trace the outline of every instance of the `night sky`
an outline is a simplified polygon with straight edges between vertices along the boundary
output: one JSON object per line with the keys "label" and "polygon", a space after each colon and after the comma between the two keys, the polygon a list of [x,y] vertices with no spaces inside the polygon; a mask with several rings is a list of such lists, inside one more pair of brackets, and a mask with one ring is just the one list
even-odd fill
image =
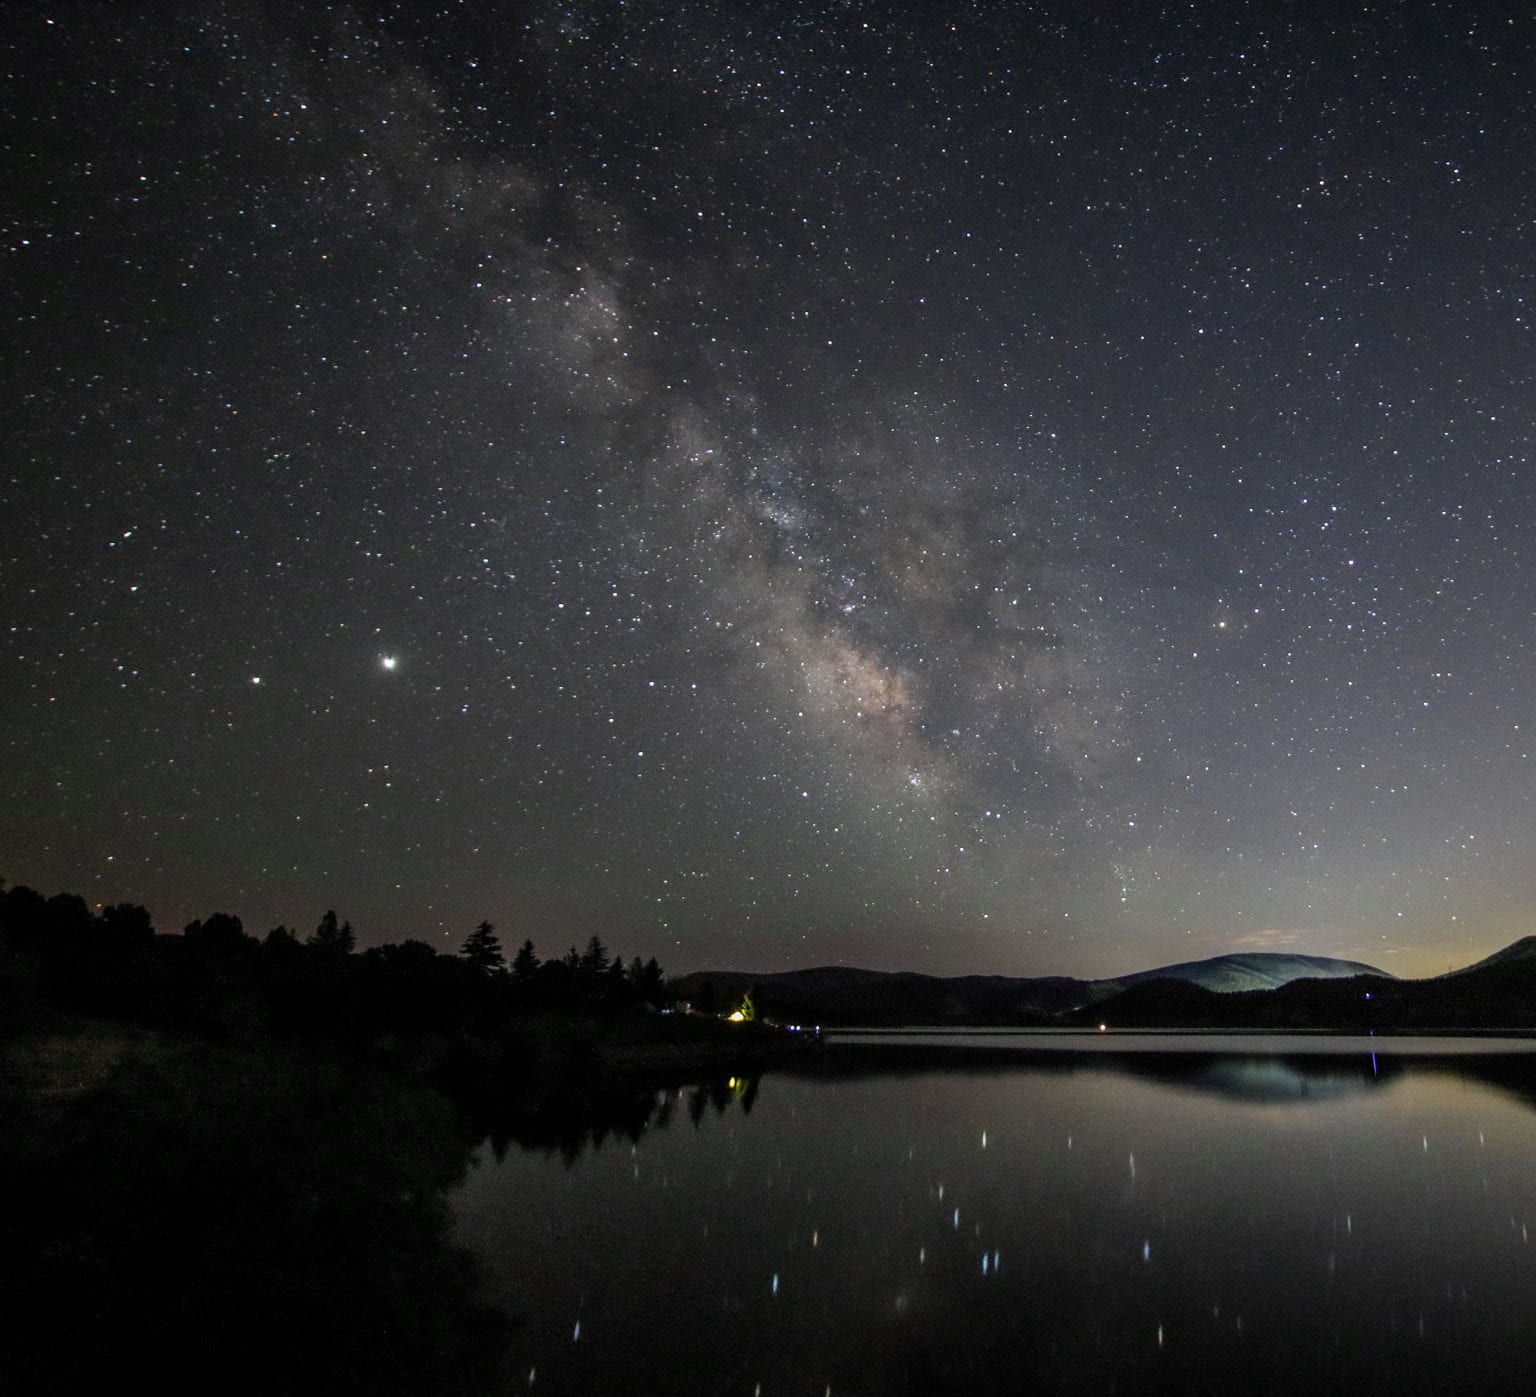
{"label": "night sky", "polygon": [[218,909],[306,931],[334,906],[369,944],[415,936],[454,948],[481,918],[553,955],[591,935],[674,970],[848,963],[940,973],[1107,974],[1246,948],[1349,955],[1400,973],[1438,973],[1536,929],[1536,503],[1530,456],[1536,435],[1536,22],[1516,8],[1457,4],[878,4],[650,3],[273,6],[9,3],[0,22],[4,455],[0,460],[0,872],[12,882],[149,905],[163,931]]}

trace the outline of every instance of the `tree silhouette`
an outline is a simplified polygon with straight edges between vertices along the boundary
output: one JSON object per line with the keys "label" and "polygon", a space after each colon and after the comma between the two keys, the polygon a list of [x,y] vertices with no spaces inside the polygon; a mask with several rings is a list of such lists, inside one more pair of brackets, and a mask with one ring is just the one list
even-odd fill
{"label": "tree silhouette", "polygon": [[[188,924],[181,936],[156,935],[147,910],[128,902],[92,911],[82,898],[64,894],[46,897],[29,888],[0,886],[0,1035],[31,1002],[199,1034],[223,1043],[251,1044],[263,1040],[368,1045],[387,1061],[426,1071],[444,1091],[480,1102],[496,1099],[508,1074],[531,1053],[556,1050],[555,1038],[576,1043],[602,1030],[595,1021],[639,1013],[642,1003],[665,1004],[667,993],[658,963],[613,957],[596,935],[580,950],[541,962],[530,939],[523,943],[507,976],[502,948],[490,922],[479,924],[457,955],[442,955],[424,941],[378,946],[356,955],[353,929],[329,909],[304,942],[282,925],[261,938],[248,935],[237,916],[221,912]],[[443,1036],[427,1048],[404,1041],[417,1033]],[[551,1028],[544,1016],[574,1021]]]}
{"label": "tree silhouette", "polygon": [[577,968],[583,979],[594,980],[606,970],[609,962],[606,948],[599,937],[595,933],[589,940],[585,950],[580,956]]}
{"label": "tree silhouette", "polygon": [[77,895],[60,893],[46,900],[47,912],[55,933],[74,938],[81,938],[89,934],[92,923],[90,911],[83,898]]}
{"label": "tree silhouette", "polygon": [[531,940],[526,940],[515,955],[511,969],[513,980],[521,986],[525,986],[531,983],[538,970],[540,963]]}
{"label": "tree silhouette", "polygon": [[195,920],[186,926],[183,934],[189,942],[213,950],[227,949],[240,944],[246,939],[240,917],[224,913],[213,913],[204,921]]}
{"label": "tree silhouette", "polygon": [[154,932],[152,921],[147,909],[137,904],[121,903],[104,907],[100,915],[102,925],[110,935],[125,942],[142,943],[152,939]]}
{"label": "tree silhouette", "polygon": [[460,951],[469,962],[480,970],[488,972],[501,969],[505,963],[503,953],[492,923],[483,920],[466,939]]}
{"label": "tree silhouette", "polygon": [[40,893],[24,885],[18,885],[9,889],[0,902],[0,926],[7,934],[23,943],[35,943],[45,936],[49,928],[47,902]]}
{"label": "tree silhouette", "polygon": [[315,931],[310,937],[307,944],[330,953],[345,955],[351,953],[355,947],[355,934],[349,922],[338,922],[335,910],[327,910]]}

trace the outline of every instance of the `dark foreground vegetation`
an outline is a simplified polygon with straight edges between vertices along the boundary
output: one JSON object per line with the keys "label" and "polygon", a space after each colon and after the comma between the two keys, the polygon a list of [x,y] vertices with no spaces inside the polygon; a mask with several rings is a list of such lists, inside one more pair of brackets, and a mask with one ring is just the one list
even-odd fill
{"label": "dark foreground vegetation", "polygon": [[192,923],[181,935],[157,935],[144,908],[125,905],[92,911],[79,897],[0,889],[0,1180],[5,1199],[0,1392],[75,1393],[108,1384],[163,1391],[465,1393],[505,1390],[516,1354],[516,1321],[479,1303],[473,1260],[451,1242],[448,1198],[482,1141],[499,1154],[514,1143],[566,1157],[734,1104],[749,1110],[756,1089],[751,1064],[786,1051],[782,1035],[764,1026],[671,1013],[658,964],[615,961],[594,937],[584,952],[542,962],[527,943],[507,966],[490,925],[478,927],[454,956],[415,941],[357,952],[350,928],[329,912],[304,940],[281,927],[258,940],[227,914]]}
{"label": "dark foreground vegetation", "polygon": [[542,961],[529,941],[507,963],[491,923],[483,923],[466,937],[459,954],[439,954],[430,944],[413,940],[358,951],[351,926],[329,910],[306,938],[281,925],[260,938],[247,934],[238,916],[221,913],[191,923],[178,935],[157,934],[146,909],[127,903],[92,911],[80,897],[0,886],[0,1019],[14,1032],[45,1027],[51,1014],[192,1036],[218,1044],[272,1044],[362,1055],[372,1064],[425,1081],[472,1110],[490,1107],[533,1077],[542,1081],[666,1065],[742,1066],[786,1047],[785,1037],[761,1024],[725,1024],[716,1016],[673,1014],[659,963],[613,956],[595,935],[583,950]]}
{"label": "dark foreground vegetation", "polygon": [[188,1043],[141,1034],[118,1040],[115,1065],[75,1093],[44,1076],[36,1091],[14,1089],[31,1064],[14,1042],[6,1059],[13,1086],[0,1097],[0,1177],[6,1189],[6,1265],[0,1271],[0,1302],[8,1319],[0,1343],[0,1392],[66,1394],[105,1389],[143,1391],[469,1393],[490,1390],[511,1332],[510,1322],[478,1302],[471,1258],[450,1244],[446,1191],[462,1177],[468,1156],[461,1120],[442,1094],[314,1053]]}

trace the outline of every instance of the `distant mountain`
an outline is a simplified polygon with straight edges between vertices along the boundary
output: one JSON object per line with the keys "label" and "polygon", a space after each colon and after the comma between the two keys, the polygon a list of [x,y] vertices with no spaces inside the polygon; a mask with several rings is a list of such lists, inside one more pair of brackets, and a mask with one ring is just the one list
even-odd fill
{"label": "distant mountain", "polygon": [[1107,1000],[1131,988],[1154,981],[1175,981],[1222,993],[1269,989],[1300,979],[1346,978],[1364,974],[1391,980],[1385,973],[1359,963],[1320,957],[1251,952],[1161,967],[1109,980],[1082,980],[1066,977],[963,976],[942,978],[907,972],[881,972],[839,966],[763,974],[735,971],[694,972],[671,982],[679,996],[708,1011],[725,1011],[746,992],[753,991],[759,1012],[783,1022],[868,1026],[933,1025],[1039,1026],[1060,1023],[1065,1015]]}
{"label": "distant mountain", "polygon": [[805,970],[764,974],[736,971],[695,972],[669,982],[677,995],[707,1012],[725,1011],[747,991],[753,991],[758,1012],[784,1023],[873,1025],[946,1024],[1032,1025],[1051,1022],[1055,1016],[1088,1002],[1089,983],[1065,978],[1021,979],[998,976],[940,978],[908,972],[882,972],[843,967],[822,967]]}
{"label": "distant mountain", "polygon": [[1310,1030],[1409,1032],[1536,1032],[1536,949],[1518,944],[1461,971],[1421,980],[1396,979],[1372,973],[1348,978],[1303,978],[1275,988],[1221,994],[1188,982],[1165,978],[1141,981],[1107,1000],[1066,1013],[1060,1021],[1086,1027],[1105,1022],[1113,1028],[1259,1028],[1279,1031]]}
{"label": "distant mountain", "polygon": [[1471,965],[1447,972],[1444,978],[1463,975],[1490,967],[1527,959],[1536,958],[1536,936],[1525,936]]}
{"label": "distant mountain", "polygon": [[1119,977],[1113,983],[1123,988],[1155,979],[1178,979],[1223,993],[1276,988],[1300,979],[1332,979],[1366,975],[1394,978],[1377,968],[1361,963],[1324,957],[1278,953],[1240,953],[1166,966]]}
{"label": "distant mountain", "polygon": [[780,1021],[829,1025],[1072,1026],[1300,1030],[1536,1033],[1536,937],[1526,937],[1460,971],[1421,980],[1399,979],[1362,963],[1316,957],[1253,953],[1166,966],[1109,980],[983,976],[944,978],[833,967],[775,974],[700,972],[672,982],[677,992],[700,1007],[726,1009],[746,990],[753,988],[760,1011]]}

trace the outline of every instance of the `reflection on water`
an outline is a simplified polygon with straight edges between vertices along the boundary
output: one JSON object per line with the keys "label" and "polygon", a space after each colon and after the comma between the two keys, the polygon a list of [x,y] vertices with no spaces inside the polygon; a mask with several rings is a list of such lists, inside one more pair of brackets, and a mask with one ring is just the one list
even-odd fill
{"label": "reflection on water", "polygon": [[649,1132],[667,1128],[680,1110],[696,1129],[709,1112],[719,1115],[734,1104],[745,1114],[750,1113],[759,1091],[760,1076],[728,1075],[682,1087],[620,1082],[601,1085],[560,1084],[559,1090],[541,1091],[532,1087],[522,1099],[509,1101],[486,1125],[486,1142],[496,1159],[503,1159],[514,1144],[528,1151],[558,1156],[569,1166],[587,1150],[601,1150],[608,1142],[636,1144]]}
{"label": "reflection on water", "polygon": [[1152,1053],[1364,1057],[1369,1056],[1427,1058],[1532,1054],[1536,1049],[1533,1038],[1503,1037],[1305,1033],[1292,1034],[1205,1032],[1153,1029],[1088,1032],[1080,1029],[839,1029],[826,1031],[825,1038],[843,1048],[879,1045],[883,1049],[943,1048],[947,1059],[953,1049],[1037,1055],[1048,1052],[1146,1055]]}
{"label": "reflection on water", "polygon": [[1380,1081],[1379,1076],[1359,1070],[1307,1070],[1294,1062],[1276,1058],[1216,1058],[1194,1064],[1186,1077],[1174,1079],[1179,1085],[1240,1100],[1280,1102],[1338,1097],[1368,1089]]}
{"label": "reflection on water", "polygon": [[[463,1178],[475,1140],[463,1114],[438,1093],[340,1058],[264,1045],[247,1050],[157,1043],[85,1091],[0,1090],[0,1393],[73,1393],[122,1389],[246,1393],[464,1394],[505,1392],[515,1330],[506,1312],[484,1304],[475,1259],[451,1238],[447,1192]],[[757,1097],[757,1079],[726,1077],[678,1088],[564,1081],[501,1103],[481,1148],[492,1159],[525,1152],[562,1170],[605,1151],[627,1149],[665,1127],[701,1128],[728,1111],[746,1119]],[[532,1257],[519,1265],[518,1293],[539,1279]]]}
{"label": "reflection on water", "polygon": [[1536,1378],[1527,1322],[1536,1309],[1536,1056],[1512,1053],[1433,1058],[1375,1052],[1367,1040],[1331,1054],[1294,1051],[1298,1040],[1094,1051],[973,1044],[958,1051],[934,1041],[833,1046],[768,1076],[562,1089],[507,1101],[464,1177],[471,1136],[442,1097],[355,1067],[268,1051],[177,1050],[128,1069],[108,1087],[66,1103],[0,1101],[0,1179],[6,1195],[0,1391],[68,1392],[129,1385],[267,1392],[842,1393],[1241,1391],[1525,1391]]}
{"label": "reflection on water", "polygon": [[512,1343],[518,1385],[536,1392],[892,1393],[1058,1391],[1292,1391],[1322,1384],[1354,1392],[1524,1391],[1536,1377],[1526,1330],[1536,1307],[1536,1076],[1530,1056],[1422,1057],[1318,1053],[947,1052],[930,1043],[907,1049],[833,1049],[789,1075],[636,1095],[625,1127],[543,1137],[537,1149],[484,1150],[457,1198],[458,1236],[481,1256],[495,1301],[526,1322]]}

